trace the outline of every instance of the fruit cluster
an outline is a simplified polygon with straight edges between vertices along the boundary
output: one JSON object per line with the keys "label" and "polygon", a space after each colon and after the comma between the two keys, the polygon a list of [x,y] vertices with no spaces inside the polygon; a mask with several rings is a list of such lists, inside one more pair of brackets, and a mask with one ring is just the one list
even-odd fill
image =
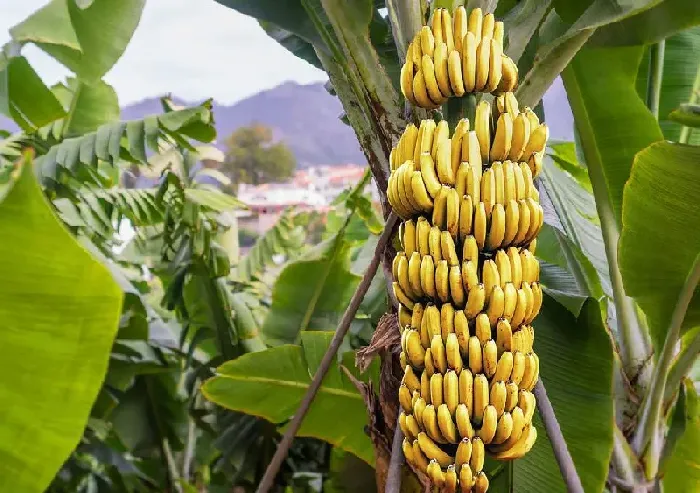
{"label": "fruit cluster", "polygon": [[415,105],[428,109],[435,109],[452,96],[462,97],[465,93],[484,92],[499,94],[512,91],[517,83],[517,66],[503,51],[504,26],[502,22],[496,22],[493,14],[483,15],[481,8],[473,9],[468,16],[464,7],[460,6],[454,11],[454,20],[446,9],[436,9],[433,13],[431,25],[423,27],[408,46],[405,63],[402,67],[400,79],[402,92],[408,101]]}
{"label": "fruit cluster", "polygon": [[425,26],[409,46],[401,77],[402,92],[411,103],[434,109],[449,97],[474,92],[496,93],[492,104],[483,98],[476,107],[472,130],[468,119],[459,120],[451,135],[447,121],[423,120],[418,127],[410,123],[390,155],[391,173],[386,194],[394,211],[403,219],[399,233],[402,249],[393,260],[393,290],[400,304],[398,316],[401,333],[401,363],[405,371],[399,391],[399,424],[405,435],[403,451],[409,465],[427,476],[434,486],[446,492],[486,492],[490,482],[483,470],[486,453],[499,460],[513,460],[530,451],[538,434],[532,423],[536,405],[532,391],[539,377],[539,359],[533,350],[534,330],[531,324],[541,309],[543,297],[535,251],[537,236],[545,220],[534,178],[540,173],[549,130],[528,107],[521,110],[512,90],[517,84],[516,66],[503,52],[503,24],[476,8],[469,14],[460,6],[452,18],[445,9],[435,9],[430,26]]}

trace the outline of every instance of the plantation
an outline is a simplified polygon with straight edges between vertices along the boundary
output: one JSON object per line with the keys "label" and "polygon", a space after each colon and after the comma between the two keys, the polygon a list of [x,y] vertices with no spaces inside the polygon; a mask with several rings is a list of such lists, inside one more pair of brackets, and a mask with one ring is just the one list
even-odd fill
{"label": "plantation", "polygon": [[[215,0],[223,7],[254,18],[269,37],[328,76],[327,90],[343,104],[340,120],[354,131],[367,163],[363,179],[339,195],[326,210],[286,209],[266,233],[238,224],[248,205],[236,196],[239,185],[289,179],[298,163],[291,149],[263,124],[240,128],[231,136],[217,135],[212,100],[185,107],[163,96],[160,111],[142,119],[121,120],[118,93],[104,78],[126,50],[142,18],[146,0],[52,0],[11,29],[0,56],[0,111],[20,129],[0,134],[0,492],[424,492],[700,492],[700,293],[700,3],[677,0]],[[541,98],[560,77],[574,118],[574,141],[556,140]],[[33,45],[72,73],[63,82],[48,86],[25,55]],[[219,168],[206,165],[215,141],[228,149]]]}

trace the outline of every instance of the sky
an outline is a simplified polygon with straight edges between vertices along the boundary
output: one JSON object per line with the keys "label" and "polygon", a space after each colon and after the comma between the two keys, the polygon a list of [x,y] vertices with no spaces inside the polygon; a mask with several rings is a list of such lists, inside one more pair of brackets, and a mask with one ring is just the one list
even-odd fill
{"label": "sky", "polygon": [[[147,0],[140,23],[127,49],[104,79],[116,88],[121,106],[170,92],[188,101],[202,100],[211,97],[223,104],[229,104],[289,80],[304,84],[327,80],[326,74],[294,56],[266,35],[254,19],[242,15],[211,0]],[[9,40],[9,28],[22,21],[34,11],[46,4],[49,0],[0,0],[0,45]],[[63,80],[70,72],[34,46],[25,46],[22,51],[47,85]]]}

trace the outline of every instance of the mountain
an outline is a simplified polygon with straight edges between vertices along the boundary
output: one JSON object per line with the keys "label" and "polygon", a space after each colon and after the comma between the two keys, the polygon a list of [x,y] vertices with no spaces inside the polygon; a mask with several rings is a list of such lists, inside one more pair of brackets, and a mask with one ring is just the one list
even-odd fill
{"label": "mountain", "polygon": [[[214,102],[214,116],[218,134],[217,145],[222,148],[225,138],[238,127],[256,122],[271,126],[275,138],[286,142],[295,154],[300,168],[318,165],[327,165],[354,163],[364,163],[365,159],[352,129],[339,120],[343,108],[337,98],[329,94],[321,83],[302,85],[292,82],[286,82],[274,88],[256,94],[231,105],[224,105]],[[573,140],[573,119],[563,86],[558,79],[545,96],[545,107],[551,139]],[[159,98],[152,97],[122,108],[122,119],[140,119],[148,115],[162,112]],[[14,124],[0,115],[0,129],[17,130]],[[178,104],[191,105],[196,103],[175,99]]]}

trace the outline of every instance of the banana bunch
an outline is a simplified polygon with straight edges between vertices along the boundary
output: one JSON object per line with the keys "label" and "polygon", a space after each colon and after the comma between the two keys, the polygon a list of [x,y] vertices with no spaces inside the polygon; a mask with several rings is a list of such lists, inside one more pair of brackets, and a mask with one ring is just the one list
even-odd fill
{"label": "banana bunch", "polygon": [[486,453],[498,460],[514,460],[530,451],[538,435],[532,421],[536,406],[533,390],[539,378],[539,359],[534,350],[534,321],[544,303],[539,264],[535,255],[538,234],[543,225],[544,215],[534,178],[541,172],[549,130],[527,106],[521,109],[512,90],[517,86],[517,67],[503,52],[503,24],[476,8],[468,14],[461,6],[452,15],[445,9],[435,9],[429,26],[424,26],[408,47],[407,59],[401,71],[401,89],[410,103],[430,109],[443,104],[448,97],[486,91],[495,95],[492,103],[482,99],[476,107],[474,121],[460,119],[452,133],[446,121],[423,120],[418,127],[410,123],[391,152],[387,197],[392,207],[403,220],[398,231],[402,250],[396,254],[392,267],[394,293],[399,303],[398,319],[401,332],[401,366],[405,369],[398,396],[400,407],[399,425],[404,434],[403,451],[408,463],[442,492],[486,492],[490,482],[483,470]]}
{"label": "banana bunch", "polygon": [[499,94],[511,91],[517,86],[518,76],[517,66],[503,51],[504,26],[502,22],[496,22],[493,14],[484,14],[480,8],[472,9],[468,16],[464,7],[460,6],[454,12],[454,19],[446,9],[435,9],[430,24],[421,29],[407,48],[406,60],[401,70],[400,78],[402,93],[410,103],[428,109],[434,109],[442,105],[452,95],[460,97],[467,93],[484,92]]}

